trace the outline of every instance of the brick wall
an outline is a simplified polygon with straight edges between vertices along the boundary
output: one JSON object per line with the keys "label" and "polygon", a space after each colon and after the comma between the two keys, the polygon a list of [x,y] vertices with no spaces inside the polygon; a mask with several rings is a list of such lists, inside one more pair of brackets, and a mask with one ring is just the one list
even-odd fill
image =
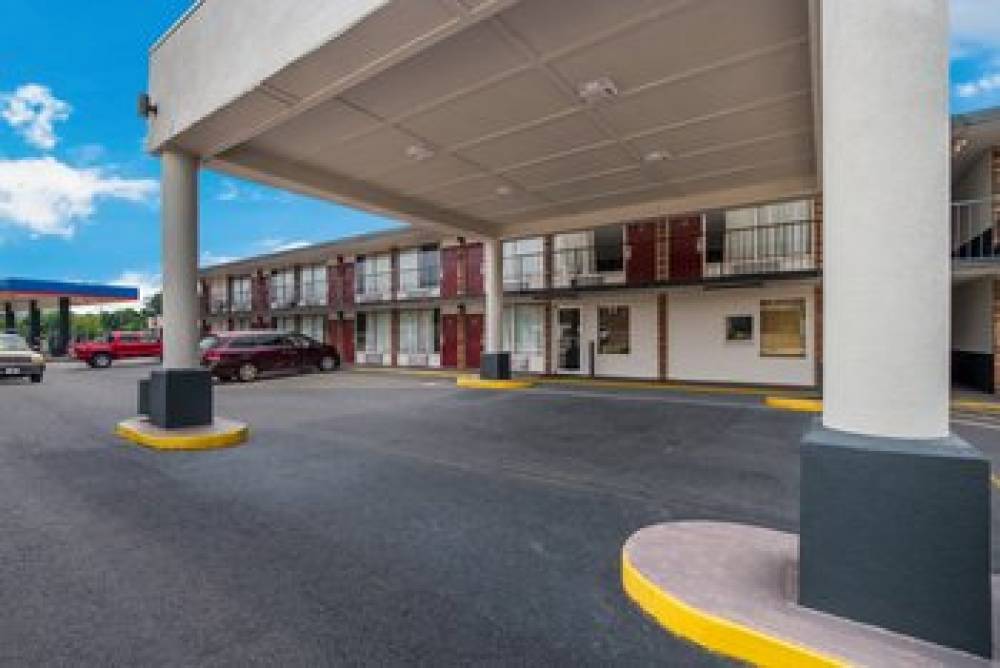
{"label": "brick wall", "polygon": [[667,219],[662,219],[656,222],[656,281],[665,281],[669,279],[669,245],[668,223]]}

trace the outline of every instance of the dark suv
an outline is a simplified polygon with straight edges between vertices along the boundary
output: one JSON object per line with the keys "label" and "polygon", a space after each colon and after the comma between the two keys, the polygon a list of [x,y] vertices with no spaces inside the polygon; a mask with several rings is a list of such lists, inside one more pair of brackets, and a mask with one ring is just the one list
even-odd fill
{"label": "dark suv", "polygon": [[210,369],[213,375],[221,380],[238,380],[251,383],[263,374],[280,373],[296,373],[308,370],[332,371],[340,367],[341,359],[335,347],[321,343],[301,334],[265,330],[258,331],[221,332],[205,337],[201,342],[202,366]]}

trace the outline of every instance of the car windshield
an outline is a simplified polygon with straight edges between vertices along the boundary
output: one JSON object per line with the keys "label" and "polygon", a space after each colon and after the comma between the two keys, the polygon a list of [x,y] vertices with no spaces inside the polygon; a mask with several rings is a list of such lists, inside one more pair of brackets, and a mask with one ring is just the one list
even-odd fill
{"label": "car windshield", "polygon": [[220,341],[219,337],[215,336],[209,336],[202,339],[199,344],[199,348],[203,351],[211,350],[219,345]]}
{"label": "car windshield", "polygon": [[0,334],[0,352],[7,351],[28,351],[30,349],[26,342],[21,336],[13,334]]}

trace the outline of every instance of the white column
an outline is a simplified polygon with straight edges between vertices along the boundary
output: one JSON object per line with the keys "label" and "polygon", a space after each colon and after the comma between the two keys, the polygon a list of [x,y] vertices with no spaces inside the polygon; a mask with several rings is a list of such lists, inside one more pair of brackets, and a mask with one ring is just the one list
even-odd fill
{"label": "white column", "polygon": [[503,278],[502,274],[503,260],[502,240],[486,239],[484,243],[484,273],[485,295],[485,353],[497,353],[502,351]]}
{"label": "white column", "polygon": [[196,158],[179,152],[165,151],[161,158],[162,253],[164,341],[163,365],[165,369],[180,369],[197,368],[199,364],[198,344],[199,340],[199,302],[197,290],[198,272],[198,232],[199,224],[198,193],[198,163]]}
{"label": "white column", "polygon": [[824,223],[824,425],[837,430],[886,437],[937,438],[948,434],[950,284],[949,221],[948,0],[826,0],[822,2],[822,108]]}

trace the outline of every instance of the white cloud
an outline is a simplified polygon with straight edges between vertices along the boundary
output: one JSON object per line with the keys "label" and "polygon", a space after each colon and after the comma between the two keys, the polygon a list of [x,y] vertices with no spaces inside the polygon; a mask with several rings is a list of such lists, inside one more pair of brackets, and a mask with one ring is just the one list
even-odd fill
{"label": "white cloud", "polygon": [[283,191],[272,191],[256,185],[242,182],[228,178],[223,178],[219,184],[219,189],[215,196],[215,200],[226,202],[285,202],[290,200],[288,193]]}
{"label": "white cloud", "polygon": [[200,262],[200,267],[210,267],[230,263],[242,259],[240,256],[220,255],[207,250],[201,253]]}
{"label": "white cloud", "polygon": [[76,164],[83,165],[92,165],[103,159],[107,152],[103,145],[95,143],[88,143],[68,149],[68,153],[70,160]]}
{"label": "white cloud", "polygon": [[55,131],[54,123],[68,120],[71,110],[70,105],[54,96],[48,87],[39,84],[31,83],[20,86],[12,93],[0,93],[0,116],[30,144],[38,149],[49,150],[54,148],[58,141]]}
{"label": "white cloud", "polygon": [[136,202],[150,201],[156,195],[158,184],[154,179],[128,179],[110,175],[100,168],[75,168],[50,157],[9,160],[0,159],[0,223],[4,222],[36,234],[70,237],[74,234],[77,222],[94,214],[96,199],[114,199]]}
{"label": "white cloud", "polygon": [[289,240],[273,238],[265,238],[256,242],[255,246],[260,249],[260,253],[278,253],[302,248],[310,245],[310,242],[303,240]]}
{"label": "white cloud", "polygon": [[974,81],[959,83],[956,87],[956,92],[959,97],[968,98],[991,93],[995,91],[1000,91],[1000,71],[987,74]]}

